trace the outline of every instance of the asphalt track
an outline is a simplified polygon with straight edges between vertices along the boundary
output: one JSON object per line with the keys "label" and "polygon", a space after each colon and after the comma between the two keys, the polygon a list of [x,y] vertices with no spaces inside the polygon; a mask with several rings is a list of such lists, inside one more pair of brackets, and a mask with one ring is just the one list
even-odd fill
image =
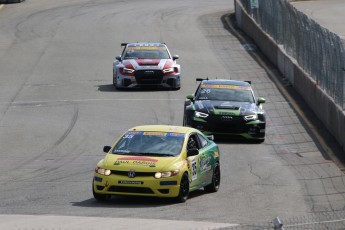
{"label": "asphalt track", "polygon": [[[0,10],[0,125],[0,229],[94,229],[100,227],[109,227],[113,229],[179,229],[212,229],[246,223],[254,223],[271,220],[277,216],[288,218],[320,212],[342,210],[345,205],[344,194],[345,190],[343,174],[325,152],[311,129],[294,109],[294,103],[284,96],[272,79],[280,79],[279,73],[262,59],[259,52],[249,39],[228,27],[229,15],[233,10],[233,2],[227,0],[213,1],[181,0],[174,1],[150,0],[146,1],[94,0],[52,1],[28,0],[19,4],[8,4]],[[258,144],[241,141],[220,141],[222,182],[220,190],[213,194],[206,194],[201,190],[192,194],[190,199],[184,204],[176,204],[168,200],[148,198],[114,197],[109,203],[99,203],[93,199],[91,189],[92,173],[96,164],[103,156],[102,147],[113,142],[115,138],[132,126],[143,124],[162,124],[181,125],[184,97],[196,89],[195,77],[212,77],[251,80],[254,88],[258,95],[266,98],[267,124],[267,137],[264,143]],[[179,54],[182,68],[182,88],[178,91],[115,91],[111,85],[112,61],[121,51],[120,42],[153,41],[166,42],[173,54]]]}

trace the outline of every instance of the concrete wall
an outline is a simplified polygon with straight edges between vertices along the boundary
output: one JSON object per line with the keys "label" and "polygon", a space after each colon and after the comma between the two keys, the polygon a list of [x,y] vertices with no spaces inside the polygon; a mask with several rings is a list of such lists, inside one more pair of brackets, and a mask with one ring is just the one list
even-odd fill
{"label": "concrete wall", "polygon": [[269,59],[291,83],[298,93],[300,93],[306,102],[316,115],[323,123],[328,130],[335,138],[345,151],[345,113],[340,106],[336,105],[333,100],[322,90],[310,76],[299,67],[297,62],[285,53],[283,47],[275,43],[275,42],[268,34],[261,30],[258,24],[247,13],[243,8],[241,4],[238,0],[235,0],[235,6],[237,26],[243,30],[246,34],[252,38],[260,49]]}

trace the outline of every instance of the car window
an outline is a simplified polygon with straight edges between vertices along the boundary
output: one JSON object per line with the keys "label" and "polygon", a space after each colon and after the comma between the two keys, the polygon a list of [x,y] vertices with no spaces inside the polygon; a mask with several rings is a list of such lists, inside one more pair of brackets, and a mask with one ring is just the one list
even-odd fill
{"label": "car window", "polygon": [[188,139],[187,146],[187,150],[194,148],[200,149],[200,147],[198,139],[196,135],[197,134],[191,134],[189,138]]}
{"label": "car window", "polygon": [[230,101],[247,102],[252,103],[254,102],[254,98],[251,90],[243,89],[237,89],[217,88],[203,88],[201,87],[197,95],[197,100],[205,100],[226,101]]}
{"label": "car window", "polygon": [[170,56],[166,48],[160,47],[133,47],[135,48],[130,48],[126,50],[124,55],[124,59],[170,59]]}
{"label": "car window", "polygon": [[166,155],[168,154],[173,155],[177,155],[181,152],[185,134],[180,133],[166,132],[136,132],[127,132],[117,143],[113,149],[111,153],[118,154],[124,154],[153,155]]}

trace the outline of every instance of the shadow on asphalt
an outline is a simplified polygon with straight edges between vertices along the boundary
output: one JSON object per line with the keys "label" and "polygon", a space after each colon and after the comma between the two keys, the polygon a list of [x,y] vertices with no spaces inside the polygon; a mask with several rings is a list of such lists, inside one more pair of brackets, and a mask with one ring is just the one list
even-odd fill
{"label": "shadow on asphalt", "polygon": [[[171,198],[146,197],[126,196],[112,196],[110,200],[104,201],[98,201],[93,198],[79,202],[72,202],[72,206],[83,207],[99,207],[106,208],[104,207],[113,208],[140,208],[157,207],[175,205],[181,203],[177,203]],[[188,200],[186,202],[192,199],[200,196],[207,195],[207,194],[204,190],[200,189],[190,193]]]}
{"label": "shadow on asphalt", "polygon": [[179,91],[174,89],[158,88],[142,88],[124,89],[117,89],[111,84],[107,84],[109,85],[99,85],[97,86],[99,91],[104,92],[150,92],[167,91]]}

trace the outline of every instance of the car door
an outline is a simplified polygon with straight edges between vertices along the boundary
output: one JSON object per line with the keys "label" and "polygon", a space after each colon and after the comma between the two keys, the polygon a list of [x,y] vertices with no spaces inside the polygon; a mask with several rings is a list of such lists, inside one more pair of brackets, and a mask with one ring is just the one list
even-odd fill
{"label": "car door", "polygon": [[[199,163],[200,165],[200,161],[199,159],[200,153],[197,155],[193,156],[189,156],[187,159],[189,174],[190,189],[191,191],[196,189],[200,187],[200,177],[199,173],[200,169]],[[199,150],[200,148],[200,143],[198,137],[196,133],[192,133],[188,138],[187,145],[187,150],[195,148]]]}
{"label": "car door", "polygon": [[208,138],[203,135],[198,133],[197,136],[199,140],[200,145],[199,154],[199,168],[198,175],[199,173],[200,182],[199,186],[202,186],[210,184],[212,180],[213,170],[212,166],[214,162],[214,157],[215,151]]}

